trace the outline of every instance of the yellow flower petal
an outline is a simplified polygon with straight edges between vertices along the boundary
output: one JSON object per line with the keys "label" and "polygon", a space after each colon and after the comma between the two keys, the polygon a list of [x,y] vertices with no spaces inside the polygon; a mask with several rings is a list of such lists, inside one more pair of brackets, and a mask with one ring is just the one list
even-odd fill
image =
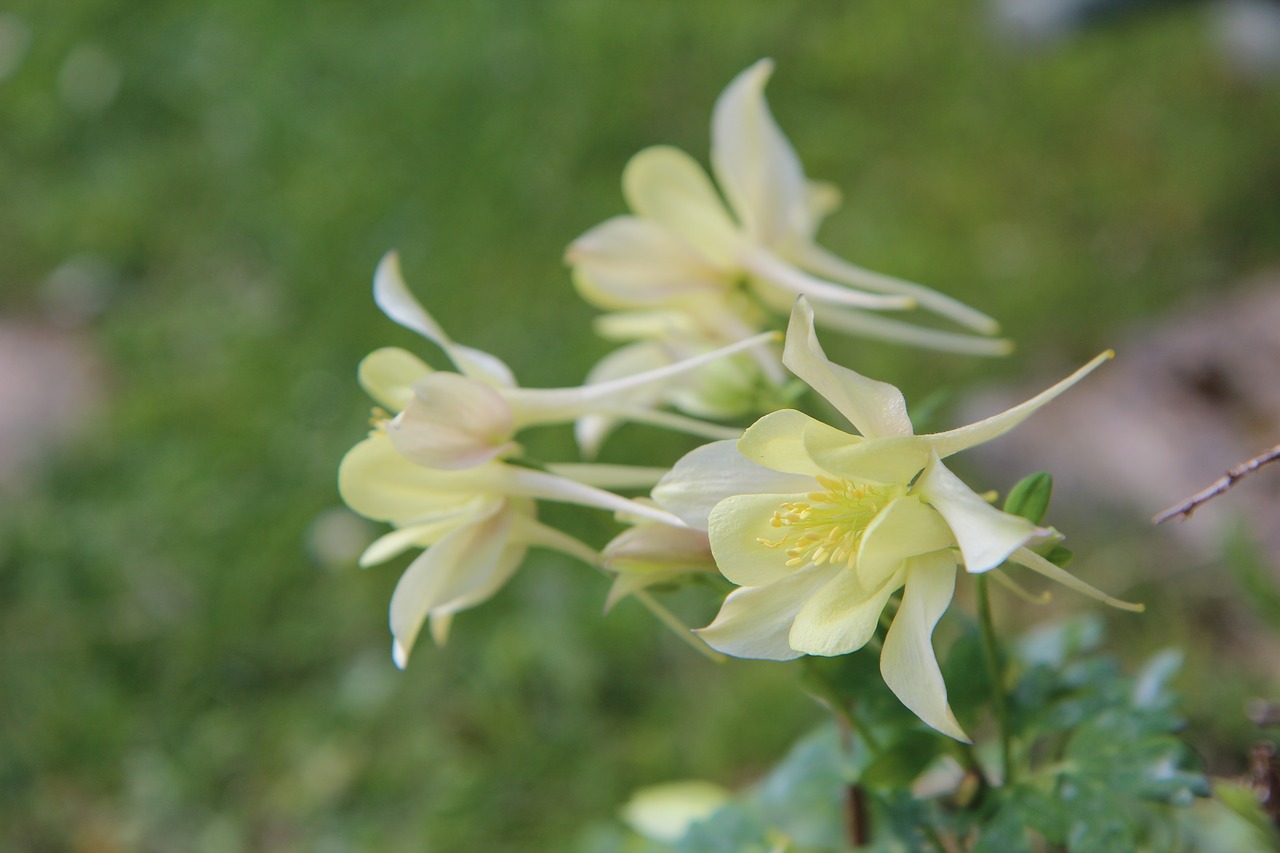
{"label": "yellow flower petal", "polygon": [[1087,364],[1063,380],[1036,396],[1003,412],[967,426],[940,433],[922,436],[942,458],[986,442],[1009,431],[1046,404],[1070,388],[1102,364],[1114,357],[1114,352],[1109,350],[1096,357]]}
{"label": "yellow flower petal", "polygon": [[741,240],[739,232],[702,167],[688,154],[670,146],[656,146],[642,150],[628,162],[623,175],[624,196],[632,210],[641,217],[658,223],[686,240],[718,268],[731,271],[736,268],[736,256]]}
{"label": "yellow flower petal", "polygon": [[748,460],[776,471],[813,477],[821,476],[828,473],[813,462],[805,445],[806,430],[812,429],[818,432],[829,431],[838,435],[830,437],[832,441],[860,439],[834,429],[796,410],[786,409],[765,415],[744,432],[737,445],[739,452]]}
{"label": "yellow flower petal", "polygon": [[704,294],[720,295],[732,282],[679,235],[657,222],[633,216],[611,218],[579,237],[568,249],[565,259],[578,270],[574,280],[581,296],[593,305],[608,310],[679,305],[697,299]]}
{"label": "yellow flower petal", "polygon": [[764,96],[764,88],[773,70],[773,61],[764,58],[739,74],[716,100],[712,120],[712,165],[718,181],[735,213],[753,240],[764,245],[786,244],[798,237],[811,238],[817,225],[810,213],[810,192],[799,158],[772,116]]}
{"label": "yellow flower petal", "polygon": [[386,347],[372,352],[361,361],[358,371],[358,380],[362,387],[373,399],[393,412],[399,412],[407,406],[413,397],[412,386],[419,380],[431,373],[432,369],[418,357],[400,348]]}
{"label": "yellow flower petal", "polygon": [[414,386],[414,397],[405,409],[388,426],[387,432],[397,450],[414,463],[428,467],[449,470],[473,467],[515,447],[511,440],[515,427],[511,408],[507,401],[491,387],[454,373],[440,372],[424,377]]}
{"label": "yellow flower petal", "polygon": [[796,300],[787,330],[783,361],[786,366],[832,404],[866,438],[912,435],[913,431],[901,391],[892,385],[865,377],[828,359],[815,334],[813,311],[807,300],[802,297]]}
{"label": "yellow flower petal", "polygon": [[941,463],[934,453],[913,489],[943,517],[953,533],[963,555],[966,572],[981,573],[995,568],[1005,561],[1013,551],[1025,545],[1032,537],[1049,534],[1028,520],[999,510],[984,500]]}
{"label": "yellow flower petal", "polygon": [[879,585],[907,559],[955,545],[955,537],[938,512],[922,503],[918,498],[908,495],[891,501],[872,521],[865,530],[857,556],[857,572],[862,583],[869,588]]}
{"label": "yellow flower petal", "polygon": [[886,637],[881,654],[881,672],[886,683],[903,704],[933,728],[960,741],[972,742],[956,720],[947,702],[947,691],[931,642],[933,630],[953,597],[956,571],[954,558],[948,552],[936,552],[909,562],[906,573],[906,584],[901,603]]}
{"label": "yellow flower petal", "polygon": [[796,567],[789,567],[785,549],[766,543],[781,542],[785,533],[772,521],[783,504],[804,499],[805,493],[791,494],[757,494],[737,495],[720,501],[710,513],[708,530],[715,561],[726,578],[741,586],[764,586],[796,572]]}
{"label": "yellow flower petal", "polygon": [[812,595],[798,611],[789,634],[789,643],[793,649],[810,654],[829,656],[845,654],[862,648],[874,633],[888,598],[902,585],[903,576],[900,571],[892,574],[878,586],[869,588],[862,584],[856,569],[843,568],[834,578]]}
{"label": "yellow flower petal", "polygon": [[828,582],[838,569],[824,565],[800,570],[766,587],[741,587],[726,598],[715,620],[708,627],[694,631],[714,649],[736,657],[777,660],[789,660],[803,655],[789,644],[788,638],[795,615],[816,590]]}
{"label": "yellow flower petal", "polygon": [[718,441],[704,445],[683,456],[653,490],[652,497],[661,506],[677,515],[692,527],[706,531],[712,507],[730,496],[765,492],[784,495],[805,492],[815,487],[812,477],[780,473],[750,462],[737,450],[735,441]]}

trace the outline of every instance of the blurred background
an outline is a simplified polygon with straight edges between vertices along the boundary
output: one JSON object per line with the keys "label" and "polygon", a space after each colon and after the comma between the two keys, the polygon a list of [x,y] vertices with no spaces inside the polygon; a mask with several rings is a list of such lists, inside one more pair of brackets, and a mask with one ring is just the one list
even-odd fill
{"label": "blurred background", "polygon": [[[693,655],[631,602],[600,618],[607,580],[583,567],[537,553],[496,600],[459,618],[447,649],[420,647],[407,673],[392,667],[385,607],[404,561],[361,572],[353,558],[378,529],[342,511],[334,480],[340,456],[366,432],[369,405],[354,381],[359,358],[382,344],[435,352],[374,309],[369,281],[380,254],[398,247],[412,287],[454,337],[507,359],[527,386],[575,384],[604,351],[560,261],[564,246],[590,226],[625,210],[618,182],[626,159],[647,144],[674,143],[706,162],[711,105],[730,78],[762,55],[777,59],[770,103],[812,176],[842,187],[846,205],[823,227],[823,244],[862,265],[932,285],[1000,318],[1019,352],[993,362],[829,339],[831,352],[860,370],[901,385],[935,428],[990,413],[1111,345],[1121,353],[1112,366],[963,470],[975,487],[1004,490],[1025,473],[1049,466],[1062,484],[1050,521],[1069,533],[1081,577],[1149,605],[1144,617],[1108,614],[1113,647],[1132,659],[1169,644],[1187,649],[1188,737],[1218,774],[1241,774],[1258,729],[1246,713],[1252,699],[1280,700],[1280,615],[1275,550],[1278,469],[1266,472],[1182,525],[1153,529],[1147,518],[1280,438],[1280,5],[1257,2],[769,2],[290,2],[11,2],[0,13],[0,849],[31,851],[517,851],[577,849],[586,827],[608,824],[635,787],[694,776],[733,786],[751,780],[822,714],[785,667],[751,662],[717,667]],[[629,427],[606,447],[609,460],[672,460],[688,443]],[[600,545],[610,519],[554,509],[545,513]],[[531,435],[538,456],[572,458],[567,429]],[[1060,593],[1049,613],[1093,610],[1093,603]],[[1027,617],[1016,600],[998,601],[1007,625]],[[708,618],[704,602],[676,602],[691,619]],[[935,395],[960,382],[976,394]]]}

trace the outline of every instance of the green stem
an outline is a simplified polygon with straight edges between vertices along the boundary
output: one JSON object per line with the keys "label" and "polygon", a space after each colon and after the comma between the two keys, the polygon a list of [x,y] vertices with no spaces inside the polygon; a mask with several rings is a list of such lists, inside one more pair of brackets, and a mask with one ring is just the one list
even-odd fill
{"label": "green stem", "polygon": [[836,717],[860,737],[870,752],[875,756],[883,754],[884,749],[870,729],[853,711],[830,680],[820,671],[819,667],[811,663],[812,657],[803,658],[805,670],[811,682],[820,688],[821,697]]}
{"label": "green stem", "polygon": [[982,641],[986,664],[993,691],[993,699],[1000,735],[1002,778],[1004,785],[1011,785],[1014,780],[1011,750],[1011,737],[1007,705],[1005,700],[1003,672],[988,591],[987,576],[979,574],[976,578],[977,601],[980,620]]}
{"label": "green stem", "polygon": [[723,663],[727,662],[727,657],[711,648],[700,638],[696,635],[677,617],[661,604],[646,590],[639,590],[631,594],[656,617],[686,643],[714,662]]}

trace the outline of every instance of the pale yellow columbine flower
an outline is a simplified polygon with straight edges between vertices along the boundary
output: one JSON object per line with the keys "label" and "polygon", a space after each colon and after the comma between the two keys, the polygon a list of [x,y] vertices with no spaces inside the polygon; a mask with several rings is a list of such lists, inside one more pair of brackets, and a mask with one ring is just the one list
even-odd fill
{"label": "pale yellow columbine flower", "polygon": [[[998,331],[995,321],[955,300],[919,285],[859,268],[819,248],[814,238],[821,220],[839,205],[839,194],[834,188],[807,180],[798,156],[774,120],[763,95],[772,69],[772,61],[762,59],[736,77],[716,101],[712,122],[711,166],[728,207],[700,165],[686,153],[668,146],[651,147],[635,155],[624,170],[623,191],[633,215],[616,217],[586,232],[566,252],[579,291],[591,304],[623,315],[605,323],[630,325],[636,338],[668,340],[659,315],[675,311],[690,317],[685,333],[702,346],[717,346],[759,329],[760,307],[786,313],[797,295],[805,294],[815,306],[819,322],[844,331],[941,349],[991,355],[1008,353],[1009,342],[982,337]],[[913,308],[923,308],[977,332],[978,336],[932,330],[870,314],[866,311]]]}
{"label": "pale yellow columbine flower", "polygon": [[599,508],[670,525],[681,525],[679,519],[659,509],[621,497],[564,475],[580,475],[588,467],[595,469],[584,473],[618,487],[635,487],[653,479],[648,469],[627,470],[616,466],[564,466],[549,472],[534,470],[491,459],[460,470],[435,469],[413,463],[400,454],[384,430],[378,428],[346,454],[339,469],[339,490],[349,508],[370,519],[389,522],[397,528],[374,542],[361,557],[361,566],[377,565],[415,547],[427,549],[407,567],[393,594],[390,610],[394,660],[403,668],[422,625],[429,618],[436,643],[444,643],[453,615],[481,603],[497,593],[523,561],[529,547],[545,547],[566,553],[594,566],[601,560],[592,548],[540,522],[536,516],[536,500],[541,499]]}
{"label": "pale yellow columbine flower", "polygon": [[568,422],[588,416],[640,421],[712,438],[735,436],[740,432],[654,408],[652,390],[676,377],[736,354],[766,345],[776,337],[767,333],[740,340],[715,351],[579,387],[551,389],[519,388],[510,369],[497,357],[454,342],[409,291],[402,278],[396,253],[385,255],[373,279],[375,300],[391,320],[419,333],[440,346],[459,372],[435,371],[419,358],[399,348],[380,349],[367,356],[360,366],[360,383],[375,400],[397,413],[385,426],[393,444],[407,458],[426,467],[460,469],[519,453],[516,432],[530,426]]}
{"label": "pale yellow columbine flower", "polygon": [[[360,383],[381,406],[372,434],[346,454],[339,471],[341,496],[354,511],[398,528],[373,543],[361,558],[361,565],[378,564],[414,547],[427,549],[407,568],[393,595],[390,617],[396,664],[403,666],[422,626],[428,619],[437,642],[445,641],[453,614],[487,600],[507,581],[531,546],[553,548],[598,566],[602,559],[592,548],[536,520],[536,501],[541,499],[599,508],[652,524],[682,527],[680,519],[654,506],[620,497],[605,489],[649,488],[666,470],[606,465],[550,465],[543,471],[506,461],[520,450],[514,435],[526,426],[570,421],[590,412],[641,420],[713,437],[740,433],[679,416],[648,410],[634,401],[638,390],[715,359],[767,342],[769,335],[742,342],[724,351],[589,388],[519,389],[509,368],[495,356],[455,343],[411,295],[401,277],[395,253],[385,256],[375,276],[374,299],[391,319],[424,335],[442,348],[459,372],[435,371],[409,352],[392,348],[375,351],[360,364]],[[673,619],[644,595],[641,600],[665,622]]]}
{"label": "pale yellow columbine flower", "polygon": [[841,655],[861,648],[873,636],[889,598],[899,589],[905,590],[881,650],[881,671],[888,686],[923,722],[952,737],[968,740],[948,707],[946,689],[932,646],[932,630],[952,599],[957,565],[972,573],[989,572],[1009,560],[1117,607],[1140,609],[1102,594],[1029,549],[1027,545],[1054,532],[992,507],[944,466],[942,459],[1005,433],[1112,356],[1109,351],[1033,399],[974,424],[934,435],[914,435],[900,390],[828,361],[813,331],[813,313],[803,298],[793,308],[783,362],[846,417],[860,434],[850,434],[790,409],[769,414],[747,429],[740,440],[711,443],[683,457],[654,490],[654,499],[694,528],[706,530],[720,572],[740,587],[728,596],[715,620],[698,634],[715,649],[734,656],[783,660],[804,655]]}

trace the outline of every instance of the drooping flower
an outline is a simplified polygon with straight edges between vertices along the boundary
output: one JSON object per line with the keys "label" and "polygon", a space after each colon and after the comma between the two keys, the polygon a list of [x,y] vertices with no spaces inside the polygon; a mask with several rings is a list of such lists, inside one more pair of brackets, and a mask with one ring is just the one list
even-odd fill
{"label": "drooping flower", "polygon": [[536,502],[540,499],[598,508],[677,526],[682,522],[664,511],[619,496],[565,474],[588,479],[594,474],[622,488],[652,482],[652,473],[638,468],[629,482],[620,466],[598,466],[599,471],[583,471],[590,466],[570,466],[541,472],[493,458],[460,470],[432,468],[410,462],[395,446],[381,427],[346,453],[339,470],[339,491],[350,509],[368,518],[391,523],[396,529],[375,541],[361,556],[361,566],[377,565],[413,548],[426,549],[407,567],[393,594],[390,612],[394,659],[403,668],[420,629],[429,618],[436,643],[444,643],[453,615],[490,599],[516,571],[531,546],[558,550],[594,566],[601,561],[595,549],[537,520]]}
{"label": "drooping flower", "polygon": [[[996,321],[953,299],[922,286],[857,267],[822,249],[814,239],[820,222],[840,204],[835,188],[808,180],[797,155],[775,121],[763,96],[773,63],[763,59],[737,76],[719,97],[713,110],[711,164],[720,192],[694,158],[671,146],[654,146],[635,154],[623,172],[623,191],[632,214],[611,218],[573,241],[566,253],[578,291],[588,302],[611,313],[599,317],[598,328],[604,337],[628,343],[594,368],[588,382],[615,378],[641,366],[650,367],[721,347],[767,328],[771,313],[785,314],[798,294],[809,297],[820,323],[844,332],[940,349],[986,355],[1007,354],[1009,342],[988,337],[997,331]],[[699,381],[706,373],[689,373],[653,395],[695,415],[735,417],[765,410],[757,401],[786,380],[775,353],[759,349],[713,368],[722,374],[732,365],[737,374],[729,381]],[[873,312],[921,307],[978,333],[968,334],[921,327]],[[588,450],[611,423],[599,416],[581,422],[579,439]]]}
{"label": "drooping flower", "polygon": [[[623,172],[622,189],[633,215],[615,216],[575,240],[565,254],[580,292],[592,304],[609,311],[650,316],[659,311],[678,311],[692,317],[692,333],[710,347],[744,337],[744,328],[759,329],[760,308],[786,313],[797,295],[809,296],[820,323],[862,334],[930,347],[992,355],[1009,351],[1009,342],[984,337],[997,331],[995,320],[931,289],[852,265],[821,248],[815,239],[821,220],[841,203],[836,189],[810,180],[764,100],[764,89],[774,65],[766,58],[743,70],[720,95],[712,116],[712,167],[720,192],[695,159],[672,146],[654,146],[637,153]],[[912,307],[931,311],[979,333],[979,337],[922,328],[866,313]]]}
{"label": "drooping flower", "polygon": [[[521,451],[515,435],[526,426],[570,421],[590,412],[647,421],[714,437],[740,433],[668,413],[654,411],[637,403],[637,390],[723,356],[722,352],[586,388],[526,389],[518,387],[510,369],[493,355],[455,343],[409,292],[401,277],[395,253],[385,256],[375,276],[374,299],[391,319],[425,336],[442,348],[459,372],[436,371],[407,351],[391,348],[375,351],[360,365],[360,382],[380,406],[372,434],[348,452],[339,469],[339,488],[348,506],[368,518],[392,523],[396,529],[374,542],[361,558],[362,565],[378,564],[413,548],[426,549],[408,566],[393,595],[390,614],[395,662],[403,667],[422,625],[429,620],[436,642],[444,642],[454,614],[489,599],[510,578],[531,546],[553,548],[597,566],[602,559],[594,549],[536,519],[537,499],[594,507],[663,526],[683,527],[680,519],[650,504],[618,496],[606,489],[650,488],[665,469],[585,464],[551,465],[539,470],[509,461]],[[727,353],[742,351],[767,340],[763,337],[736,343]]]}
{"label": "drooping flower", "polygon": [[1100,593],[1026,547],[1053,532],[992,507],[947,468],[943,459],[1007,432],[1112,356],[1108,351],[1035,398],[975,424],[936,434],[915,436],[900,390],[828,361],[816,337],[811,308],[802,297],[793,308],[783,363],[846,417],[859,434],[849,434],[791,409],[761,417],[738,441],[713,442],[684,456],[654,490],[654,499],[694,528],[708,530],[711,549],[721,573],[740,587],[728,596],[714,622],[698,633],[715,649],[734,656],[783,660],[806,654],[838,656],[859,649],[873,636],[891,596],[901,588],[903,594],[881,649],[881,671],[888,686],[923,722],[955,738],[968,739],[951,712],[932,644],[933,629],[952,599],[958,565],[970,573],[990,572],[1009,560],[1117,607],[1137,608]]}
{"label": "drooping flower", "polygon": [[403,280],[397,255],[392,251],[381,260],[374,281],[375,301],[392,320],[423,335],[441,348],[459,372],[435,371],[415,356],[396,347],[374,351],[361,363],[360,383],[380,403],[398,413],[386,426],[393,443],[408,459],[425,466],[456,470],[517,453],[516,432],[528,426],[567,422],[588,416],[646,422],[711,438],[737,435],[736,431],[655,408],[650,390],[676,377],[738,353],[769,344],[773,337],[767,333],[736,341],[718,350],[578,387],[549,389],[519,388],[509,367],[494,355],[455,343],[412,295]]}

